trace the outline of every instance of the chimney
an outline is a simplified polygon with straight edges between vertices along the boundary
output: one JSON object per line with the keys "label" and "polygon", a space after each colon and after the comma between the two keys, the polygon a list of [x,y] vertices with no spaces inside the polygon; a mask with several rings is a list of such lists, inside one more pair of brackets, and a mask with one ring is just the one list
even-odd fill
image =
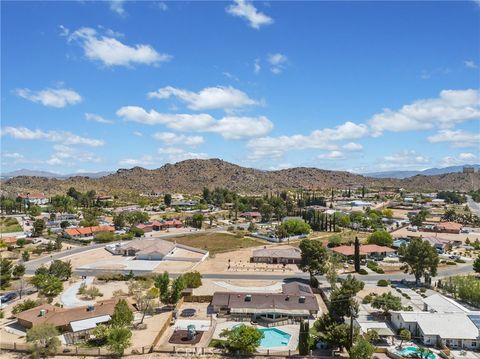
{"label": "chimney", "polygon": [[306,298],[304,297],[306,296],[300,296],[299,299],[299,303],[305,303]]}
{"label": "chimney", "polygon": [[245,294],[245,301],[247,302],[251,302],[252,297],[251,294],[247,294],[246,296]]}
{"label": "chimney", "polygon": [[46,309],[41,309],[39,313],[39,316],[43,317],[45,316],[47,312]]}

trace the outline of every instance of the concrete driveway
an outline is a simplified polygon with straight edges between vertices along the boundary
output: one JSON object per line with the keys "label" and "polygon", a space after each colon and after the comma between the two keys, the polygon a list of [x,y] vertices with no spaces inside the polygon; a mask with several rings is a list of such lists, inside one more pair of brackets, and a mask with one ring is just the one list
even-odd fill
{"label": "concrete driveway", "polygon": [[84,284],[88,286],[92,284],[94,277],[87,277],[86,279],[74,284],[62,293],[60,300],[64,306],[64,307],[69,308],[84,306],[96,303],[93,301],[87,301],[81,300],[76,297],[79,289],[82,284]]}

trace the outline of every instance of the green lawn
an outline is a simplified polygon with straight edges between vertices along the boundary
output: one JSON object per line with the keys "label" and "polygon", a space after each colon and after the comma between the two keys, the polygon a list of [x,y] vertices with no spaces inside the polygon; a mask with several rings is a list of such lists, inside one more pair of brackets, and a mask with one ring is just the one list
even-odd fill
{"label": "green lawn", "polygon": [[23,231],[23,230],[20,224],[18,223],[17,219],[10,217],[1,217],[0,220],[0,233],[19,232]]}
{"label": "green lawn", "polygon": [[231,251],[243,248],[258,246],[265,243],[252,238],[244,237],[240,238],[235,235],[232,235],[224,233],[199,233],[201,234],[189,235],[184,235],[176,237],[164,238],[169,241],[176,241],[177,243],[207,250],[212,254]]}

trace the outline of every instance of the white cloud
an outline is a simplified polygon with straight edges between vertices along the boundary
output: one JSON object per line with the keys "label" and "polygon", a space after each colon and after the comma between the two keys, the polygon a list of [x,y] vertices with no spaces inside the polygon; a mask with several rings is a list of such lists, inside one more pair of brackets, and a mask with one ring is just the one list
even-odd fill
{"label": "white cloud", "polygon": [[71,89],[56,89],[48,88],[38,91],[33,91],[27,88],[20,89],[16,89],[15,92],[17,95],[30,101],[41,104],[45,106],[58,108],[62,108],[68,105],[72,105],[82,102],[82,97],[78,93]]}
{"label": "white cloud", "polygon": [[442,142],[450,143],[454,147],[460,148],[461,147],[480,147],[480,133],[467,132],[462,130],[441,130],[433,135],[426,138],[431,143],[444,143]]}
{"label": "white cloud", "polygon": [[125,1],[123,0],[111,0],[110,3],[110,10],[121,16],[125,16],[126,14],[126,10],[125,12],[124,5]]}
{"label": "white cloud", "polygon": [[52,165],[75,165],[76,162],[82,162],[97,163],[101,161],[101,158],[97,155],[93,153],[79,150],[75,148],[61,144],[53,145],[54,152],[46,162],[47,164]]}
{"label": "white cloud", "polygon": [[164,159],[168,162],[172,163],[181,161],[189,159],[205,159],[209,156],[205,153],[201,153],[189,152],[177,147],[167,147],[165,148],[159,148],[158,152],[162,157]]}
{"label": "white cloud", "polygon": [[137,131],[133,131],[133,133],[135,136],[142,137],[143,135],[141,132]]}
{"label": "white cloud", "polygon": [[395,132],[419,130],[425,130],[437,127],[444,128],[450,128],[459,123],[466,121],[480,118],[480,97],[477,90],[470,89],[466,90],[443,90],[438,98],[418,100],[408,105],[403,106],[400,110],[396,111],[386,109],[381,113],[375,115],[368,121],[371,127],[374,135],[380,135],[384,131],[391,131]]}
{"label": "white cloud", "polygon": [[170,132],[157,132],[152,136],[157,140],[161,141],[167,145],[184,144],[190,146],[196,146],[204,142],[204,138],[201,136],[192,136],[178,135],[174,133]]}
{"label": "white cloud", "polygon": [[68,145],[84,145],[96,147],[104,144],[104,140],[93,139],[79,136],[67,131],[44,131],[39,129],[33,130],[23,127],[4,127],[1,131],[1,136],[7,135],[13,138],[21,140],[46,140],[46,141],[62,143]]}
{"label": "white cloud", "polygon": [[343,152],[336,150],[326,153],[322,154],[321,153],[318,157],[319,159],[338,160],[345,159]]}
{"label": "white cloud", "polygon": [[113,124],[114,122],[114,121],[107,119],[106,119],[101,116],[97,114],[91,113],[85,113],[85,119],[88,121],[92,121],[105,124]]}
{"label": "white cloud", "polygon": [[117,112],[117,115],[127,121],[137,122],[150,125],[161,124],[166,125],[168,128],[179,131],[200,132],[210,132],[217,133],[228,139],[238,139],[262,136],[268,133],[273,127],[273,123],[264,116],[254,117],[242,117],[228,116],[221,119],[217,120],[208,114],[171,114],[159,113],[154,110],[147,111],[141,107],[133,106],[128,106],[120,108]]}
{"label": "white cloud", "polygon": [[411,165],[425,164],[430,162],[431,160],[429,157],[417,154],[414,150],[406,150],[392,155],[384,156],[383,158],[385,161],[393,163],[404,166]]}
{"label": "white cloud", "polygon": [[119,161],[119,165],[124,166],[129,166],[133,167],[138,166],[149,166],[153,164],[153,157],[149,155],[145,155],[140,158],[134,159],[136,158],[129,158],[123,159]]}
{"label": "white cloud", "polygon": [[261,70],[260,59],[256,59],[254,63],[254,73],[256,74],[260,73]]}
{"label": "white cloud", "polygon": [[475,61],[471,60],[468,60],[464,61],[465,68],[466,67],[472,69],[477,69],[478,67],[478,66]]}
{"label": "white cloud", "polygon": [[268,62],[270,63],[271,67],[270,69],[272,73],[277,74],[281,73],[283,70],[288,60],[286,56],[286,55],[280,53],[276,53],[274,54],[269,54],[268,57]]}
{"label": "white cloud", "polygon": [[25,158],[24,155],[17,152],[3,152],[2,155],[2,157],[15,160],[16,161],[21,160]]}
{"label": "white cloud", "polygon": [[441,166],[451,166],[469,164],[474,164],[479,161],[480,161],[480,157],[479,156],[472,153],[461,153],[457,155],[459,156],[449,156],[443,157],[443,158],[441,162]]}
{"label": "white cloud", "polygon": [[363,149],[363,145],[354,142],[350,142],[342,146],[343,149],[350,151],[361,151]]}
{"label": "white cloud", "polygon": [[226,8],[227,13],[233,16],[244,18],[249,24],[249,26],[255,29],[258,29],[262,26],[271,24],[275,21],[272,18],[257,10],[251,2],[246,0],[234,0],[234,4],[232,4]]}
{"label": "white cloud", "polygon": [[167,4],[165,2],[161,1],[160,2],[156,2],[155,4],[158,9],[162,11],[166,11],[168,8]]}
{"label": "white cloud", "polygon": [[124,44],[114,37],[111,36],[98,34],[96,30],[92,28],[85,27],[77,30],[71,33],[68,32],[68,41],[77,41],[83,49],[86,57],[91,60],[96,60],[101,62],[106,66],[130,66],[134,64],[141,64],[154,65],[171,60],[172,56],[168,54],[158,53],[152,46],[145,44],[138,44],[131,46]]}
{"label": "white cloud", "polygon": [[217,109],[233,109],[256,105],[259,103],[252,99],[245,93],[232,87],[225,87],[221,86],[205,88],[198,92],[193,92],[169,86],[167,86],[156,91],[150,92],[146,95],[150,98],[166,99],[173,96],[178,98],[187,104],[188,108],[194,110]]}
{"label": "white cloud", "polygon": [[331,142],[360,138],[368,135],[368,127],[363,124],[357,124],[350,122],[346,122],[334,128],[329,128],[313,131],[308,135],[302,135],[298,134],[289,136],[264,137],[251,140],[247,143],[247,147],[252,151],[248,159],[255,160],[262,158],[278,158],[283,156],[285,152],[292,150],[317,149],[329,150],[330,151],[338,150],[338,146]]}

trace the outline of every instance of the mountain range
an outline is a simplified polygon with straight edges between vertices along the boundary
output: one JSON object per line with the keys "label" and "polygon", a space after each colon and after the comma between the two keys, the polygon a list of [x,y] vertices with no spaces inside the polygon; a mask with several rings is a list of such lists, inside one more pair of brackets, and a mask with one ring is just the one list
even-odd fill
{"label": "mountain range", "polygon": [[462,172],[465,166],[476,168],[478,172],[480,168],[480,164],[475,164],[471,165],[464,165],[452,166],[440,168],[431,168],[423,170],[397,171],[390,171],[367,173],[363,175],[376,178],[394,178],[401,179],[410,177],[418,175],[425,175],[427,176],[444,174],[449,173],[455,173]]}
{"label": "mountain range", "polygon": [[150,170],[139,167],[128,169],[120,169],[113,173],[98,177],[88,177],[76,175],[68,178],[53,178],[30,176],[19,176],[2,180],[2,189],[6,192],[40,191],[50,195],[64,193],[71,187],[75,187],[78,191],[85,191],[93,189],[102,194],[143,193],[155,192],[166,193],[200,193],[205,186],[211,189],[217,187],[222,187],[242,193],[259,194],[269,191],[275,191],[291,189],[318,189],[343,188],[361,186],[381,188],[393,187],[400,188],[430,190],[457,190],[468,191],[480,188],[480,173],[449,173],[429,176],[419,175],[403,179],[369,177],[344,171],[334,171],[315,168],[300,167],[271,171],[243,167],[218,159],[210,159],[206,160],[192,159],[172,164],[166,164],[159,168]]}
{"label": "mountain range", "polygon": [[50,178],[64,179],[66,178],[79,176],[86,177],[96,178],[105,176],[112,173],[111,171],[89,172],[80,172],[68,174],[60,174],[52,172],[37,170],[22,169],[18,170],[4,173],[1,174],[1,178],[11,178],[21,176],[30,176]]}

